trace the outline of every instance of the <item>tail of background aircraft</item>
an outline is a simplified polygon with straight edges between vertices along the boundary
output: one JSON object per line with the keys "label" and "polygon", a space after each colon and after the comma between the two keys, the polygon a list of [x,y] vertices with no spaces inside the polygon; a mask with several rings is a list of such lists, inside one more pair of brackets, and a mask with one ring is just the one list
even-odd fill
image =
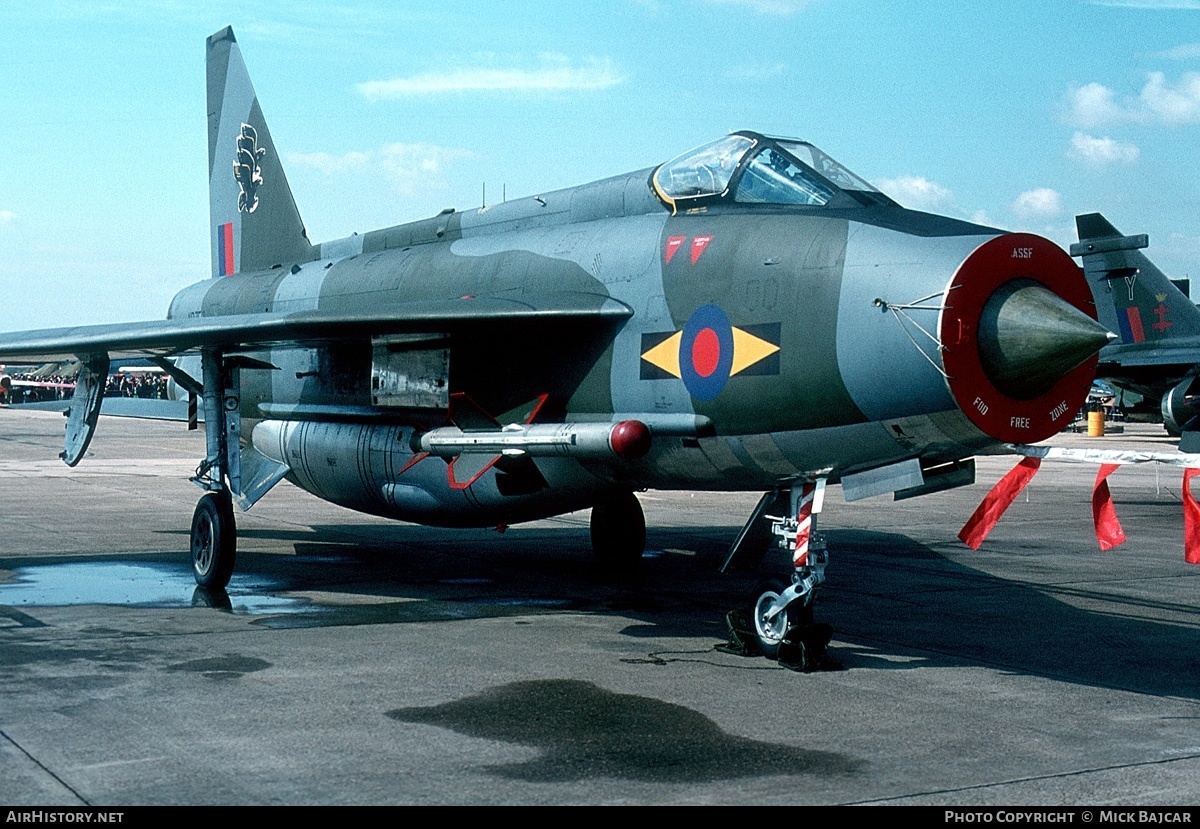
{"label": "tail of background aircraft", "polygon": [[1200,451],[1200,376],[1200,310],[1139,250],[1148,246],[1147,235],[1124,237],[1100,213],[1076,216],[1079,243],[1071,247],[1071,255],[1082,257],[1085,272],[1097,303],[1098,319],[1113,331],[1120,332],[1121,339],[1101,352],[1100,376],[1144,396],[1151,410],[1155,401],[1169,434],[1181,435],[1180,450],[1190,452]]}
{"label": "tail of background aircraft", "polygon": [[1110,347],[1110,351],[1143,350],[1129,348],[1143,344],[1145,349],[1165,345],[1162,341],[1200,335],[1200,309],[1169,280],[1139,249],[1149,246],[1146,234],[1125,237],[1099,213],[1076,216],[1079,243],[1071,246],[1071,255],[1082,257],[1085,273],[1097,302],[1097,311],[1100,322],[1120,335],[1120,343]]}
{"label": "tail of background aircraft", "polygon": [[304,228],[231,27],[227,27],[207,39],[207,85],[210,206],[213,276],[222,276],[312,260],[315,253]]}

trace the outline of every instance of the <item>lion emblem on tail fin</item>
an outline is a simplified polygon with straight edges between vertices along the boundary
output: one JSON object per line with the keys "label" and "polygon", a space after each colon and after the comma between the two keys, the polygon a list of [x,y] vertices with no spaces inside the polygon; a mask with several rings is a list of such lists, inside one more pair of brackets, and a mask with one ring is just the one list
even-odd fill
{"label": "lion emblem on tail fin", "polygon": [[242,123],[241,132],[237,139],[237,156],[233,164],[234,177],[239,186],[238,208],[239,212],[253,213],[258,205],[257,189],[263,182],[260,163],[265,155],[266,149],[257,147],[257,132],[251,125]]}

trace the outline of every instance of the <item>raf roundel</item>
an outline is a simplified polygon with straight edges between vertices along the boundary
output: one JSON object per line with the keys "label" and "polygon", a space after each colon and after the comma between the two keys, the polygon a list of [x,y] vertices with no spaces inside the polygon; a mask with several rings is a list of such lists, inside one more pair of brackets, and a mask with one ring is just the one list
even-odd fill
{"label": "raf roundel", "polygon": [[685,385],[692,397],[700,401],[711,401],[723,390],[731,374],[734,358],[734,341],[732,325],[723,310],[716,305],[710,304],[696,308],[685,324],[679,354],[681,375]]}

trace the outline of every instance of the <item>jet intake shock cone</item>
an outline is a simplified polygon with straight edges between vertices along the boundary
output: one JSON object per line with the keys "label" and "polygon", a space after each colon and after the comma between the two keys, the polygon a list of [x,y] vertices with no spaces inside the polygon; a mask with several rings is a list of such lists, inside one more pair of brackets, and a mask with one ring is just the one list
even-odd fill
{"label": "jet intake shock cone", "polygon": [[1111,336],[1103,326],[1040,284],[1028,279],[1017,279],[1000,286],[987,301],[980,317],[978,344],[981,362],[990,380],[1002,393],[1019,400],[1031,400],[1047,392],[1057,382],[1107,344]]}

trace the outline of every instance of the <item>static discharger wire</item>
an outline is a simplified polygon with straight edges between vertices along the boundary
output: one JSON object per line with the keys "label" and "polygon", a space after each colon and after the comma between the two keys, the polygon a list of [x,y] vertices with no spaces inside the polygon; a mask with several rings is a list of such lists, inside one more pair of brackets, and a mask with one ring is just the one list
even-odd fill
{"label": "static discharger wire", "polygon": [[910,303],[892,304],[881,298],[874,299],[874,305],[885,311],[890,311],[903,332],[918,351],[940,375],[949,380],[949,376],[926,351],[924,347],[917,341],[905,323],[906,319],[910,323],[936,345],[939,352],[944,349],[941,341],[911,316],[907,312],[911,310],[929,310],[940,311],[946,309],[945,305],[923,305],[923,303],[940,296],[939,292],[918,299]]}

